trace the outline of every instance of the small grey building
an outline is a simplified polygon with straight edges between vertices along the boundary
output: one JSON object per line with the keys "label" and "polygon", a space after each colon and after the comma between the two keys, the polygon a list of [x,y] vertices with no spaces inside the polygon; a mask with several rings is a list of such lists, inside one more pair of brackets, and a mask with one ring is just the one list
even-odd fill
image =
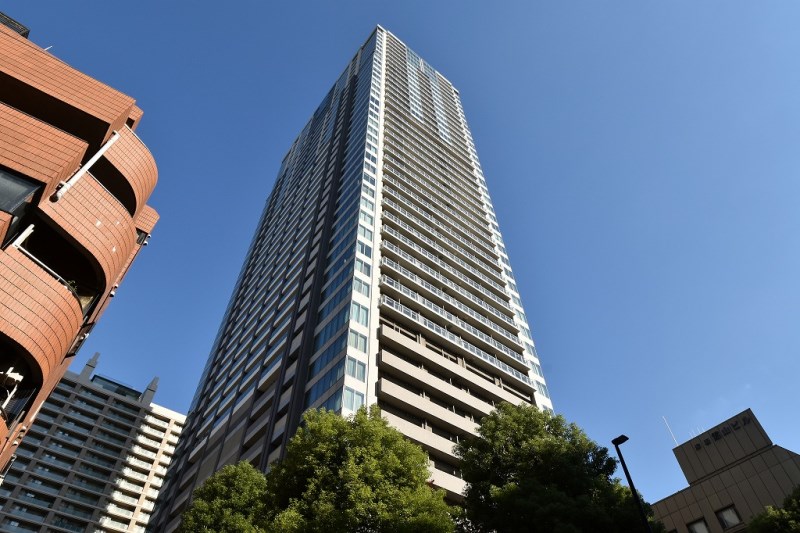
{"label": "small grey building", "polygon": [[800,455],[772,443],[750,408],[676,447],[673,451],[690,486],[653,504],[654,516],[662,522],[670,533],[730,533],[744,531],[749,520],[768,505],[779,506],[795,486],[800,485]]}

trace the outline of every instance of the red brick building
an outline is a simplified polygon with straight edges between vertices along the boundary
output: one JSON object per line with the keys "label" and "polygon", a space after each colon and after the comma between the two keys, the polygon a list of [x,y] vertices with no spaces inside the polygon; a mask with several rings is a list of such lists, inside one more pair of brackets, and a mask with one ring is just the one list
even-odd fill
{"label": "red brick building", "polygon": [[74,69],[26,39],[27,30],[0,14],[0,477],[6,471],[17,444],[99,318],[159,217],[146,203],[157,182],[157,167],[148,149],[134,132],[142,115],[134,99]]}

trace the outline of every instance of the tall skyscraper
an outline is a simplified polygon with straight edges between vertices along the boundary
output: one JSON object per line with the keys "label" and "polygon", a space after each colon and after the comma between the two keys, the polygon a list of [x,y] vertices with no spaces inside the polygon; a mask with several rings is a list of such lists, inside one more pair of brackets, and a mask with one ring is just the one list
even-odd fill
{"label": "tall skyscraper", "polygon": [[17,449],[17,459],[11,467],[0,491],[0,532],[15,533],[48,531],[101,532],[121,531],[139,533],[144,532],[186,416],[152,403],[158,380],[153,380],[143,392],[93,372],[99,359],[96,353],[79,374],[67,372],[42,407],[38,417]]}
{"label": "tall skyscraper", "polygon": [[346,415],[363,405],[378,404],[389,421],[430,453],[433,483],[457,498],[464,489],[452,447],[460,438],[474,433],[477,421],[501,401],[533,403],[549,410],[551,403],[457,89],[390,32],[378,27],[349,63],[285,156],[201,379],[157,515],[160,526],[173,531],[193,489],[224,465],[246,459],[263,469],[281,457],[306,408],[324,407]]}
{"label": "tall skyscraper", "polygon": [[146,203],[157,182],[157,169],[151,153],[134,132],[143,114],[134,99],[72,68],[25,38],[28,29],[0,14],[0,485],[17,446],[42,404],[66,370],[80,346],[106,308],[157,221],[159,215]]}

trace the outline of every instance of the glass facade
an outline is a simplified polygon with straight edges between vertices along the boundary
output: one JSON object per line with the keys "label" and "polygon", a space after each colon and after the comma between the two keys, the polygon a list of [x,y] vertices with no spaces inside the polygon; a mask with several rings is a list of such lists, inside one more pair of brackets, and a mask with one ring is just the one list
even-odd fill
{"label": "glass facade", "polygon": [[433,481],[456,499],[463,488],[451,447],[458,439],[475,431],[476,421],[500,401],[529,402],[550,410],[551,403],[476,152],[455,87],[388,31],[378,27],[342,72],[284,158],[199,385],[156,515],[158,527],[173,531],[193,489],[223,465],[246,459],[264,470],[280,456],[307,408],[324,407],[346,415],[364,405],[379,404],[390,422],[429,451]]}

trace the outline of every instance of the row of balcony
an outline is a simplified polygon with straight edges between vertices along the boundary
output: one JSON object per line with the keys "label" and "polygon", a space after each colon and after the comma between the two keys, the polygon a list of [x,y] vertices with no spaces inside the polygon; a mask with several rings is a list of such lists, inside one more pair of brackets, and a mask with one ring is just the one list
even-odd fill
{"label": "row of balcony", "polygon": [[[421,145],[432,145],[440,141],[439,132],[420,130],[409,126],[408,114],[403,110],[402,102],[395,102],[391,95],[387,98],[386,129],[387,135],[391,135],[393,142],[403,148],[412,147],[416,157],[429,163],[433,161],[427,151],[417,149]],[[452,143],[439,142],[439,153],[444,153],[446,159],[439,158],[432,164],[437,164],[441,171],[458,177],[459,187],[464,187],[462,192],[466,199],[471,200],[470,193],[478,197],[478,187],[476,183],[469,181],[472,176],[472,164],[467,154],[453,157]],[[421,137],[429,137],[421,142]],[[464,143],[463,137],[459,140]]]}
{"label": "row of balcony", "polygon": [[[478,236],[482,230],[441,200],[434,194],[429,193],[420,188],[412,190],[403,184],[413,180],[409,177],[410,173],[397,169],[388,164],[383,164],[384,175],[383,180],[384,186],[389,185],[401,192],[408,198],[412,199],[431,213],[438,215],[442,222],[456,229],[471,241],[483,247],[484,250],[490,253],[496,253],[490,238]],[[446,212],[450,219],[441,215]],[[454,224],[453,219],[459,222]]]}
{"label": "row of balcony", "polygon": [[[27,373],[26,385],[36,391],[59,368],[70,350],[74,351],[102,309],[101,299],[107,298],[134,254],[139,240],[135,222],[157,182],[156,164],[148,149],[125,123],[135,124],[139,118],[132,99],[82,74],[25,40],[4,32],[0,36],[5,54],[0,70],[4,80],[0,87],[0,135],[14,140],[0,154],[0,166],[5,169],[3,180],[17,182],[28,194],[13,206],[0,225],[4,242],[0,255],[0,269],[8,283],[0,300],[0,315],[16,318],[0,323],[0,334],[32,368]],[[88,172],[86,167],[73,176],[75,169],[94,157],[103,146],[104,152]]]}
{"label": "row of balcony", "polygon": [[[382,250],[387,251],[404,260],[408,265],[459,294],[483,311],[488,311],[508,325],[515,328],[516,327],[511,318],[500,311],[493,306],[477,296],[471,291],[465,289],[435,269],[420,261],[406,252],[396,245],[387,241],[382,241],[381,246]],[[412,276],[417,276],[409,270],[384,254],[381,258],[381,262],[393,269],[404,274],[408,273]],[[447,266],[440,263],[436,263],[442,268],[447,268]]]}
{"label": "row of balcony", "polygon": [[[448,263],[442,260],[439,256],[416,244],[414,240],[410,239],[392,227],[384,224],[381,229],[383,233],[392,237],[404,244],[407,248],[432,262],[438,267],[479,292],[480,294],[505,307],[510,306],[505,299],[505,292],[502,297],[490,290]],[[381,246],[394,252],[398,249],[403,254],[397,254],[405,260],[412,256],[395,245],[383,239]],[[453,254],[441,254],[446,257]],[[458,263],[457,258],[453,258],[454,262]],[[498,293],[501,289],[496,289]]]}
{"label": "row of balcony", "polygon": [[493,332],[500,333],[506,341],[510,341],[511,345],[515,350],[499,342],[490,335],[462,319],[462,317],[449,312],[443,307],[433,302],[389,276],[381,276],[381,283],[414,300],[443,317],[447,319],[457,327],[465,331],[482,342],[523,363],[523,357],[515,352],[523,350],[518,337],[504,330],[478,313],[469,308],[460,302],[450,297],[439,289],[421,280],[425,288],[466,315],[489,327]]}
{"label": "row of balcony", "polygon": [[436,227],[469,248],[472,252],[486,260],[490,265],[495,265],[498,260],[497,253],[493,251],[489,252],[489,248],[479,240],[464,237],[461,232],[468,233],[463,228],[459,228],[460,232],[455,230],[450,226],[454,223],[446,217],[444,217],[439,214],[438,218],[427,211],[423,210],[398,192],[394,190],[385,183],[383,189],[384,196],[387,193],[400,202],[409,209],[416,215],[425,219]]}
{"label": "row of balcony", "polygon": [[[511,387],[515,390],[509,390],[510,382],[499,383],[494,372],[486,372],[484,368],[472,364],[471,357],[456,350],[448,350],[437,344],[431,344],[426,337],[421,338],[413,334],[409,336],[406,330],[396,322],[383,318],[379,332],[381,351],[379,357],[379,369],[383,366],[396,367],[401,362],[413,361],[413,365],[421,365],[426,369],[431,369],[441,381],[445,375],[455,379],[461,389],[469,389],[471,397],[478,399],[478,402],[472,399],[467,403],[474,408],[482,403],[490,405],[505,401],[517,405],[530,396],[530,388],[527,393]],[[425,383],[431,382],[431,377],[426,376]],[[438,384],[437,388],[445,388]],[[398,357],[401,353],[403,358]]]}
{"label": "row of balcony", "polygon": [[[417,106],[421,108],[428,107],[433,110],[434,114],[439,113],[436,117],[437,124],[442,120],[447,127],[448,140],[443,140],[440,145],[450,145],[454,134],[462,134],[461,128],[462,124],[458,114],[458,97],[452,97],[453,85],[438,73],[434,73],[435,78],[431,78],[430,74],[425,77],[429,80],[431,96],[438,95],[438,101],[424,93],[415,92],[414,96],[418,98]],[[415,68],[408,64],[408,61],[392,51],[387,54],[388,60],[386,82],[386,93],[391,96],[391,101],[409,108],[411,107],[410,97],[412,93],[413,75],[409,70]],[[454,147],[449,151],[459,156],[462,161],[469,161],[463,154],[463,147],[458,143],[452,143],[462,150],[458,150]],[[408,115],[408,110],[398,107],[397,112],[404,116]],[[441,87],[442,80],[444,80],[445,93],[443,95]],[[456,132],[450,125],[456,126]]]}
{"label": "row of balcony", "polygon": [[484,351],[421,315],[416,311],[385,295],[381,295],[380,305],[385,308],[391,309],[415,323],[434,333],[440,338],[476,357],[480,360],[500,370],[505,374],[533,389],[533,383],[528,376],[500,360],[495,356]]}
{"label": "row of balcony", "polygon": [[[426,150],[426,145],[431,144],[431,139],[438,139],[438,135],[430,135],[430,139],[422,140],[416,131],[408,127],[408,122],[400,107],[395,104],[391,98],[387,98],[387,111],[386,132],[390,142],[402,151],[409,150],[414,153],[414,157],[424,160],[432,168],[440,168],[445,171],[457,181],[459,187],[464,189],[458,192],[465,202],[477,204],[476,198],[480,198],[479,189],[473,174],[472,161],[466,158],[459,161],[455,158],[450,157],[433,161],[430,154]],[[457,161],[457,166],[452,164]]]}
{"label": "row of balcony", "polygon": [[[386,153],[392,153],[411,164],[437,183],[449,190],[449,196],[456,202],[463,205],[465,209],[479,216],[483,211],[483,206],[479,188],[470,161],[464,169],[455,167],[451,158],[432,157],[426,150],[424,141],[420,142],[415,132],[406,127],[406,121],[400,116],[390,113],[385,122],[384,148]],[[397,110],[394,105],[389,99],[386,109]],[[457,189],[450,188],[451,181]]]}
{"label": "row of balcony", "polygon": [[[515,333],[500,326],[473,308],[468,306],[436,286],[407,269],[389,257],[381,257],[381,266],[392,270],[425,289],[446,303],[454,306],[471,318],[512,342],[514,347],[520,347],[520,341]],[[477,306],[480,311],[488,312],[510,326],[517,329],[510,319],[482,300],[457,285],[453,284],[446,278],[442,276],[434,278],[450,291],[455,292]]]}
{"label": "row of balcony", "polygon": [[[447,199],[448,195],[441,190],[441,186],[436,185],[430,181],[431,176],[420,169],[412,166],[390,152],[384,152],[384,171],[389,171],[405,182],[412,182],[418,187],[420,192],[431,198],[435,198],[446,207],[445,211],[452,215],[455,211],[453,204],[462,205],[457,202],[452,203]],[[488,224],[482,228],[475,223],[479,221],[486,222],[481,215],[469,214],[469,219],[465,216],[454,217],[460,220],[475,233],[483,236],[484,241],[491,241],[490,232]],[[471,213],[466,208],[463,213]]]}
{"label": "row of balcony", "polygon": [[[414,236],[420,236],[420,240],[428,244],[437,243],[440,250],[454,251],[459,256],[467,259],[471,263],[467,263],[485,276],[492,276],[496,285],[501,287],[503,279],[498,265],[487,264],[479,258],[469,250],[445,237],[437,230],[417,218],[384,195],[381,205],[389,207],[404,218],[400,218],[387,210],[383,210],[383,216],[392,220],[405,229],[414,232]],[[433,236],[433,240],[413,228],[411,223]],[[446,226],[440,226],[443,230]]]}

